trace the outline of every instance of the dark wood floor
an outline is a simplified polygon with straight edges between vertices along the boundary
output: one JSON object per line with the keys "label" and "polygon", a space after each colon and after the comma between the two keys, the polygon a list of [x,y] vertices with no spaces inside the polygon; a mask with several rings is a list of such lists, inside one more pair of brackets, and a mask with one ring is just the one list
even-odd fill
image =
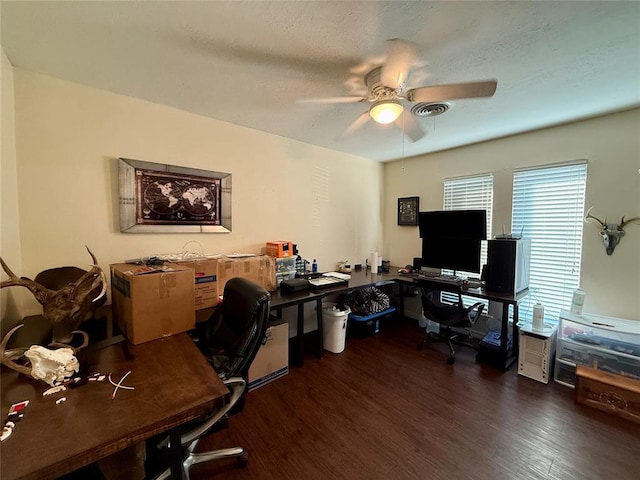
{"label": "dark wood floor", "polygon": [[430,345],[419,353],[415,346],[424,333],[414,322],[407,321],[384,329],[374,337],[348,340],[346,350],[340,354],[326,353],[322,360],[308,355],[302,368],[292,368],[287,376],[248,394],[244,411],[230,418],[228,429],[214,434],[199,444],[201,450],[241,445],[249,451],[249,464],[244,468],[237,468],[234,462],[192,468],[192,480],[219,478],[232,479],[306,479],[431,479],[556,479],[560,480],[613,479],[640,479],[640,426],[609,414],[573,403],[573,390],[553,382],[546,385],[518,375],[515,365],[505,373],[487,365],[476,364],[473,350],[459,347],[455,366],[446,365],[446,347],[442,344]]}

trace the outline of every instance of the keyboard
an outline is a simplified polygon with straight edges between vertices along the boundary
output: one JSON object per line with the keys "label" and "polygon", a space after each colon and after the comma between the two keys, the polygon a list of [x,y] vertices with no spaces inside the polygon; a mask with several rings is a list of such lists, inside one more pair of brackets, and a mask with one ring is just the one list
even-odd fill
{"label": "keyboard", "polygon": [[417,274],[417,278],[428,279],[438,280],[440,281],[455,282],[460,281],[460,277],[455,276],[451,275],[446,275],[431,273],[421,273]]}

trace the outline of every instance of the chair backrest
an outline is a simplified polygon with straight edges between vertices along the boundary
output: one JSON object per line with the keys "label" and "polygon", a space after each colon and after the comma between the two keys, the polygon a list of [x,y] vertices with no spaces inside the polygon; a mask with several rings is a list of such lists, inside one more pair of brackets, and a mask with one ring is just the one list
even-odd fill
{"label": "chair backrest", "polygon": [[426,318],[442,325],[465,327],[472,326],[478,319],[484,307],[481,301],[469,307],[464,307],[461,288],[454,292],[457,296],[457,304],[446,304],[442,303],[438,300],[441,292],[436,290],[423,290],[421,296],[424,314]]}
{"label": "chair backrest", "polygon": [[221,373],[228,377],[235,376],[241,376],[246,380],[249,368],[265,338],[269,316],[270,304],[270,294],[262,287],[244,278],[236,277],[227,281],[224,288],[222,304],[217,308],[215,313],[209,320],[206,331],[207,350],[215,355],[225,356],[228,361]]}

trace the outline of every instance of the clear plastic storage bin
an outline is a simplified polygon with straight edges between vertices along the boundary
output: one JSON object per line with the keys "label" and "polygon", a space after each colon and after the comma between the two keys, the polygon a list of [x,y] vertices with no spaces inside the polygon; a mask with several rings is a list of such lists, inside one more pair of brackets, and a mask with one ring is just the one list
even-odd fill
{"label": "clear plastic storage bin", "polygon": [[556,369],[555,380],[569,386],[575,386],[575,373],[576,365],[583,365],[596,368],[602,371],[640,380],[640,321],[631,320],[587,314],[577,315],[565,311],[561,313],[556,352]]}

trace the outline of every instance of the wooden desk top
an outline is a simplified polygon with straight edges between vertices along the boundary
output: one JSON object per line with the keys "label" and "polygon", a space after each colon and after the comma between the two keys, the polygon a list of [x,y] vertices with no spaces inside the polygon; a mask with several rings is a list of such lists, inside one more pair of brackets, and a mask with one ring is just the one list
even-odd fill
{"label": "wooden desk top", "polygon": [[[88,354],[88,358],[81,360],[90,373],[112,373],[116,382],[130,369],[131,373],[125,380],[124,385],[133,386],[135,390],[118,390],[115,399],[111,398],[114,388],[109,382],[94,382],[47,397],[41,395],[49,386],[2,367],[1,382],[1,412],[3,425],[11,403],[29,400],[23,419],[17,423],[12,435],[1,444],[0,472],[3,480],[55,478],[198,417],[225,403],[230,393],[187,334],[180,334],[132,347],[133,358],[127,359],[122,344],[108,347]],[[64,395],[67,401],[56,406],[55,400]]]}

